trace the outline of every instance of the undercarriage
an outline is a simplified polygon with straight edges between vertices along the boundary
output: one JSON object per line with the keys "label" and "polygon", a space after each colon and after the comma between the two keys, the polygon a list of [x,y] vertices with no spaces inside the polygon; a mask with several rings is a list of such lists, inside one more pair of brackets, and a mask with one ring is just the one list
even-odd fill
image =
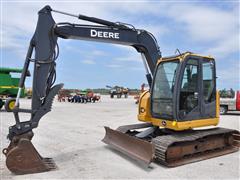
{"label": "undercarriage", "polygon": [[[230,129],[220,128],[215,128],[199,130],[187,130],[180,132],[162,128],[157,128],[148,123],[141,123],[132,125],[122,126],[115,130],[105,127],[106,131],[106,135],[103,142],[120,151],[134,159],[144,164],[149,164],[153,161],[160,163],[169,167],[173,167],[207,159],[235,152],[239,150],[240,144],[240,135],[238,131]],[[147,130],[139,132],[138,129],[142,129],[144,128],[148,128]]]}

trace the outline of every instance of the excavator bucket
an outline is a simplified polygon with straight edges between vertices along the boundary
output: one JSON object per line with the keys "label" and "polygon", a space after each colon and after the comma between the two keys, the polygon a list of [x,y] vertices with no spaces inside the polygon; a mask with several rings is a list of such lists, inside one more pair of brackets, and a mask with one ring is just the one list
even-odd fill
{"label": "excavator bucket", "polygon": [[29,134],[30,133],[18,136],[15,136],[8,147],[3,150],[4,155],[5,153],[6,159],[6,165],[7,167],[12,173],[17,174],[27,174],[38,173],[53,170],[57,168],[55,164],[52,159],[48,158],[42,158],[35,148],[31,142],[31,139],[33,135],[33,133]]}
{"label": "excavator bucket", "polygon": [[136,160],[140,163],[144,165],[148,165],[153,161],[154,157],[154,146],[150,143],[137,138],[131,136],[117,130],[113,130],[108,127],[105,127],[106,133],[104,138],[102,141],[117,150]]}

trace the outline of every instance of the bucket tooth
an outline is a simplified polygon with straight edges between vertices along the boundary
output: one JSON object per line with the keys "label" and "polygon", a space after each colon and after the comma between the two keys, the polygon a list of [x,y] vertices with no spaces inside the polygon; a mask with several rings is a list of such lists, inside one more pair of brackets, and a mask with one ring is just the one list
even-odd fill
{"label": "bucket tooth", "polygon": [[25,137],[20,137],[17,141],[13,139],[8,148],[5,148],[3,151],[6,157],[6,165],[7,167],[12,173],[17,174],[27,174],[38,173],[52,170],[57,169],[57,167],[54,161],[50,158],[44,158],[40,155],[32,144],[30,139]]}
{"label": "bucket tooth", "polygon": [[117,150],[121,152],[134,159],[140,163],[148,166],[153,160],[155,151],[154,148],[153,144],[146,141],[144,141],[135,137],[133,137],[119,131],[110,129],[109,127],[105,127],[106,133],[104,138],[102,141]]}

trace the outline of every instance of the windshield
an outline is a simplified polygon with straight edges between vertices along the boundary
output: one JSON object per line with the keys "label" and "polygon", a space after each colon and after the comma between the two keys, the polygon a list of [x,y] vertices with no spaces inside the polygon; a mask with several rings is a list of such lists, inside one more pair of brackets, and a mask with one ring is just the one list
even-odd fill
{"label": "windshield", "polygon": [[179,61],[169,61],[167,62],[163,62],[158,65],[157,71],[155,76],[155,80],[153,85],[152,94],[152,109],[153,115],[162,118],[168,119],[172,119],[173,117],[173,92],[175,81],[177,68],[179,63]]}

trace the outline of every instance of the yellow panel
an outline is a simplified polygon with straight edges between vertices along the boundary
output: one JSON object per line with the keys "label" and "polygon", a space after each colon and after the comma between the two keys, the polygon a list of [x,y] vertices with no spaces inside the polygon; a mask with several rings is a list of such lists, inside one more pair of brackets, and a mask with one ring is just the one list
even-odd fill
{"label": "yellow panel", "polygon": [[138,119],[141,121],[152,123],[153,125],[166,128],[171,129],[178,131],[180,131],[194,128],[210,126],[216,126],[219,122],[219,118],[203,119],[189,121],[179,122],[175,120],[166,120],[154,118],[150,118],[146,116],[144,116],[138,115]]}
{"label": "yellow panel", "polygon": [[[195,128],[199,127],[212,126],[216,126],[219,122],[219,116],[215,117],[217,118],[202,119],[189,121],[179,122],[175,120],[168,120],[153,118],[150,113],[150,93],[147,91],[146,91],[141,95],[139,105],[139,112],[138,117],[139,121],[147,122],[151,123],[156,126],[172,129],[178,131]],[[216,104],[219,104],[219,100],[218,99]]]}
{"label": "yellow panel", "polygon": [[220,116],[220,96],[219,91],[216,91],[216,117],[219,118]]}
{"label": "yellow panel", "polygon": [[19,87],[15,86],[0,86],[0,88],[10,89],[15,88],[17,89]]}
{"label": "yellow panel", "polygon": [[191,55],[192,56],[200,57],[204,58],[213,59],[213,57],[209,56],[205,56],[198,54],[191,53],[189,52],[185,52],[187,53],[183,53],[183,54],[172,57],[163,57],[158,60],[157,64],[158,64],[162,61],[171,61],[178,60],[183,61],[185,60],[187,56]]}

